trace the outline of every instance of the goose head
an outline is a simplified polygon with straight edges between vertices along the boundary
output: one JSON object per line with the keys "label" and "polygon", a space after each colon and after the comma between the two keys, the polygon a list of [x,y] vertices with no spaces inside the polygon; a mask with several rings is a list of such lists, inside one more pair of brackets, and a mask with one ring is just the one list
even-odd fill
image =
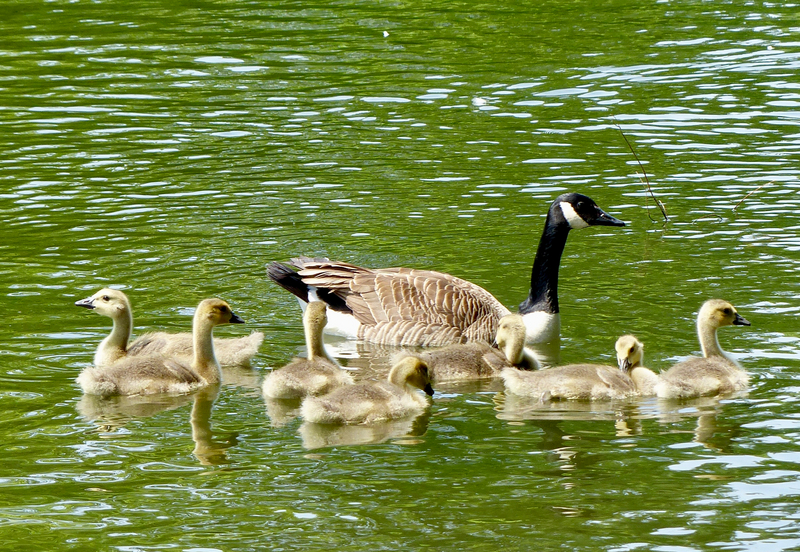
{"label": "goose head", "polygon": [[551,206],[550,211],[555,223],[559,225],[563,224],[568,225],[570,229],[578,229],[590,226],[611,226],[620,227],[625,226],[624,222],[606,213],[590,197],[576,193],[566,193],[557,197]]}
{"label": "goose head", "polygon": [[712,299],[705,302],[702,306],[698,314],[698,325],[704,325],[716,329],[723,326],[734,325],[751,326],[750,322],[738,314],[734,306],[729,302],[719,299]]}
{"label": "goose head", "polygon": [[431,397],[434,393],[431,384],[428,365],[420,358],[413,356],[408,356],[401,360],[391,368],[387,379],[392,383],[401,387],[408,385],[422,390]]}
{"label": "goose head", "polygon": [[115,319],[131,310],[130,304],[126,295],[121,291],[109,288],[105,288],[100,290],[93,295],[79,301],[75,302],[75,306],[83,307],[94,310],[99,314]]}
{"label": "goose head", "polygon": [[632,335],[624,335],[619,338],[615,345],[617,356],[618,365],[621,371],[627,374],[633,368],[641,364],[643,359],[643,344],[637,338]]}
{"label": "goose head", "polygon": [[230,323],[245,323],[242,319],[232,311],[227,302],[217,298],[206,299],[200,302],[195,313],[195,321],[209,322],[213,326]]}

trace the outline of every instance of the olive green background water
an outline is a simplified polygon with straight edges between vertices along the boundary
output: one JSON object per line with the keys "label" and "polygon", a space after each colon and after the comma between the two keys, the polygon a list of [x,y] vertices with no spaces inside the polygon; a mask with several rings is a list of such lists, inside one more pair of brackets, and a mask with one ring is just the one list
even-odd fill
{"label": "olive green background water", "polygon": [[[4,320],[0,341],[0,543],[13,550],[534,550],[795,550],[800,548],[800,421],[798,410],[800,342],[798,153],[800,149],[800,5],[774,2],[629,1],[477,2],[140,2],[4,1],[0,7],[0,303]],[[645,341],[647,364],[659,370],[698,350],[692,319],[704,299],[721,296],[733,302],[753,326],[724,329],[719,337],[753,377],[749,396],[672,404],[644,398],[620,404],[554,405],[514,404],[491,386],[440,388],[425,419],[370,435],[308,435],[263,403],[260,378],[304,349],[299,310],[294,299],[265,278],[265,263],[309,253],[376,267],[402,265],[443,270],[483,285],[511,308],[524,298],[546,207],[562,191],[584,192],[629,226],[572,232],[561,267],[562,361],[612,362],[613,341],[631,331]],[[220,337],[262,330],[267,338],[251,370],[227,370],[219,394],[102,402],[83,396],[74,380],[110,327],[109,321],[72,305],[105,285],[124,288],[134,303],[137,330],[188,330],[194,306],[208,295],[224,297],[249,324],[217,329]],[[332,342],[349,367],[365,372],[388,361],[384,350]],[[628,138],[671,218],[668,224],[646,198],[638,166],[620,131]],[[314,448],[320,442],[382,441]]]}

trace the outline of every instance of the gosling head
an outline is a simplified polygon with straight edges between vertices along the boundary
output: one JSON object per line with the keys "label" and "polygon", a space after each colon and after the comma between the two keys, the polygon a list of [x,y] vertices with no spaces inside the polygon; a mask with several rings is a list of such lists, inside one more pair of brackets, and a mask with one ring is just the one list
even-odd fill
{"label": "gosling head", "polygon": [[633,368],[641,364],[643,359],[643,345],[634,335],[623,335],[616,342],[615,347],[617,355],[618,365],[621,371],[627,374]]}
{"label": "gosling head", "polygon": [[306,324],[315,327],[324,328],[327,323],[327,305],[322,301],[312,301],[307,304],[303,317]]}
{"label": "gosling head", "polygon": [[206,320],[212,323],[212,325],[217,325],[229,323],[245,323],[242,319],[232,311],[227,302],[217,298],[212,298],[201,301],[196,310],[195,315],[195,320]]}
{"label": "gosling head", "polygon": [[705,302],[702,306],[698,314],[698,323],[707,324],[716,329],[723,326],[734,325],[751,326],[750,322],[740,315],[732,304],[726,301],[719,299],[712,299]]}
{"label": "gosling head", "polygon": [[99,314],[113,318],[116,318],[127,312],[130,312],[130,304],[126,295],[121,291],[108,288],[103,288],[91,296],[76,302],[76,306],[92,309]]}
{"label": "gosling head", "polygon": [[428,365],[420,358],[413,356],[409,356],[403,358],[396,364],[391,369],[388,376],[389,381],[399,386],[409,385],[422,390],[429,396],[433,396],[434,392],[432,388],[431,383]]}
{"label": "gosling head", "polygon": [[624,222],[606,213],[589,197],[581,194],[573,193],[566,193],[557,197],[551,206],[550,213],[558,224],[567,224],[570,229],[578,229],[596,225],[621,227],[626,226]]}
{"label": "gosling head", "polygon": [[526,334],[526,329],[523,317],[518,314],[509,314],[500,319],[495,339],[496,343],[511,364],[519,364],[522,358]]}

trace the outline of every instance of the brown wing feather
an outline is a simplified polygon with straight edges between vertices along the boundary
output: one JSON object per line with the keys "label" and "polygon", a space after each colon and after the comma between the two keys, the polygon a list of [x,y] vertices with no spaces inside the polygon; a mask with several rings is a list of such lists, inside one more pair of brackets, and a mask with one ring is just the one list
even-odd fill
{"label": "brown wing feather", "polygon": [[494,338],[499,319],[510,311],[488,292],[479,286],[448,274],[432,271],[395,267],[372,270],[347,263],[330,261],[326,259],[300,257],[291,260],[305,284],[328,290],[341,298],[362,326],[360,338],[387,344],[420,345],[438,345],[478,340],[491,342]]}

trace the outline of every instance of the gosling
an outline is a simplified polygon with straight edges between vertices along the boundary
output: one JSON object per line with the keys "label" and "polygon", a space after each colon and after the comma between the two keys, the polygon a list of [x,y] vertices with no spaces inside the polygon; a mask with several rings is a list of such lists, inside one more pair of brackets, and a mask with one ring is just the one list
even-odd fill
{"label": "gosling", "polygon": [[306,421],[324,424],[371,424],[406,418],[417,417],[427,409],[429,404],[427,398],[416,390],[421,389],[428,395],[433,396],[428,367],[421,359],[411,356],[403,359],[391,368],[387,380],[378,382],[365,382],[338,388],[331,393],[320,397],[307,397],[301,404],[301,414]]}
{"label": "gosling", "polygon": [[428,366],[431,383],[435,384],[449,381],[470,380],[497,377],[504,368],[515,366],[525,370],[537,370],[539,365],[531,352],[525,348],[525,328],[523,316],[517,314],[509,314],[500,319],[495,341],[500,349],[495,348],[484,342],[451,345],[440,349],[416,353],[403,353],[396,360],[410,356],[417,357]]}
{"label": "gosling", "polygon": [[[132,310],[128,297],[121,291],[105,287],[89,297],[76,302],[76,306],[92,309],[99,314],[111,318],[113,323],[112,332],[99,344],[94,357],[94,366],[105,367],[123,358],[149,355],[160,353],[166,356],[192,356],[193,337],[191,333],[177,333],[157,332],[144,334],[130,344],[133,323]],[[236,338],[214,338],[215,351],[219,363],[224,366],[248,366],[252,357],[256,354],[264,338],[263,332],[253,332],[248,336]]]}
{"label": "gosling", "polygon": [[637,388],[631,378],[617,367],[593,364],[575,364],[535,371],[525,371],[514,368],[504,368],[500,374],[504,382],[506,391],[518,396],[535,398],[542,401],[557,400],[603,400],[624,399],[638,394]]}
{"label": "gosling", "polygon": [[83,370],[76,380],[81,386],[85,393],[103,396],[166,393],[187,393],[203,387],[219,384],[221,380],[220,366],[215,356],[213,337],[213,328],[218,325],[228,323],[244,323],[232,310],[225,301],[215,298],[202,301],[197,308],[193,320],[193,357],[168,357],[162,354],[126,357],[108,366],[94,366]]}
{"label": "gosling", "polygon": [[355,383],[352,376],[343,369],[339,365],[324,349],[323,330],[327,323],[326,306],[324,302],[314,301],[307,305],[303,318],[308,358],[296,358],[287,365],[268,374],[263,383],[262,390],[264,397],[275,399],[296,399],[311,395],[320,395],[331,392],[338,387]]}
{"label": "gosling", "polygon": [[655,387],[659,380],[659,376],[651,370],[641,365],[643,361],[643,345],[634,335],[623,335],[617,341],[615,345],[619,369],[630,377],[634,384],[640,396],[652,396],[656,394]]}
{"label": "gosling", "polygon": [[655,389],[657,395],[663,398],[672,399],[722,395],[739,392],[747,389],[749,381],[748,375],[732,357],[722,350],[717,338],[717,331],[720,327],[732,325],[741,326],[750,326],[750,322],[740,315],[731,303],[718,299],[711,299],[703,304],[697,316],[697,331],[703,357],[694,357],[676,364],[661,374]]}

